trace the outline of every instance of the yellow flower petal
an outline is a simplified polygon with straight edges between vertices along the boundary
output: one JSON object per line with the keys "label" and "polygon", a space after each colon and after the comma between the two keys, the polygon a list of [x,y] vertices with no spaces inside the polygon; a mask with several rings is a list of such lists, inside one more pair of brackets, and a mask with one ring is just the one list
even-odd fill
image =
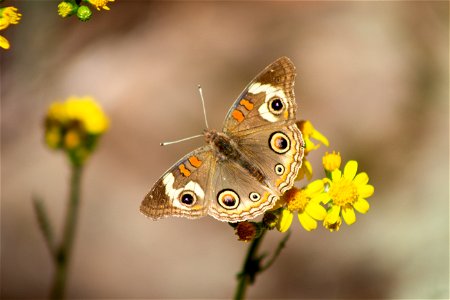
{"label": "yellow flower petal", "polygon": [[369,210],[370,206],[368,202],[368,201],[363,198],[358,198],[358,199],[353,205],[354,209],[358,211],[360,213],[364,214]]}
{"label": "yellow flower petal", "polygon": [[357,170],[358,164],[356,161],[352,160],[350,161],[348,161],[344,168],[344,177],[349,180],[353,180],[356,174]]}
{"label": "yellow flower petal", "polygon": [[321,193],[323,191],[324,187],[323,181],[320,179],[318,180],[316,180],[310,183],[306,188],[308,192],[308,193],[313,194]]}
{"label": "yellow flower petal", "polygon": [[324,144],[324,145],[329,146],[329,142],[327,138],[321,133],[318,131],[314,129],[314,130],[311,135],[311,137],[319,141]]}
{"label": "yellow flower petal", "polygon": [[342,209],[342,215],[345,222],[349,225],[353,224],[356,220],[356,218],[354,210],[352,206],[348,205]]}
{"label": "yellow flower petal", "polygon": [[292,223],[293,217],[293,213],[286,209],[283,209],[282,214],[281,212],[280,220],[277,225],[277,229],[281,232],[286,232],[290,227]]}
{"label": "yellow flower petal", "polygon": [[321,202],[325,204],[329,202],[331,199],[330,195],[327,193],[323,193],[319,195],[313,198],[315,199],[311,200],[314,201]]}
{"label": "yellow flower petal", "polygon": [[342,175],[341,171],[338,169],[335,170],[331,173],[332,181],[339,181],[337,180],[341,179]]}
{"label": "yellow flower petal", "polygon": [[321,205],[317,203],[314,203],[310,202],[305,209],[306,212],[313,218],[317,220],[324,220],[325,216],[326,218],[327,213],[324,207]]}
{"label": "yellow flower petal", "polygon": [[317,221],[315,220],[310,216],[306,213],[299,213],[298,216],[299,220],[301,224],[304,228],[305,230],[310,231],[317,228]]}
{"label": "yellow flower petal", "polygon": [[328,211],[326,216],[327,222],[331,223],[335,223],[338,221],[340,212],[341,211],[341,207],[336,205],[333,205]]}
{"label": "yellow flower petal", "polygon": [[299,181],[303,179],[305,177],[309,180],[311,180],[313,173],[312,166],[310,162],[304,158],[303,159],[302,164],[295,181]]}
{"label": "yellow flower petal", "polygon": [[6,29],[10,24],[9,20],[8,18],[0,17],[0,30]]}
{"label": "yellow flower petal", "polygon": [[353,181],[354,181],[355,184],[360,185],[366,185],[368,183],[369,179],[367,173],[363,172],[358,174],[357,174]]}
{"label": "yellow flower petal", "polygon": [[310,162],[308,160],[304,159],[304,165],[306,178],[309,180],[311,180],[313,173],[312,166]]}
{"label": "yellow flower petal", "polygon": [[367,198],[373,195],[374,191],[374,187],[371,185],[365,185],[361,186],[358,186],[358,192],[359,196],[363,198]]}
{"label": "yellow flower petal", "polygon": [[318,149],[320,146],[320,144],[314,144],[308,136],[304,136],[305,150],[304,148],[305,154],[305,155],[314,150]]}
{"label": "yellow flower petal", "polygon": [[4,49],[8,49],[10,48],[10,44],[8,40],[4,37],[0,35],[0,47]]}

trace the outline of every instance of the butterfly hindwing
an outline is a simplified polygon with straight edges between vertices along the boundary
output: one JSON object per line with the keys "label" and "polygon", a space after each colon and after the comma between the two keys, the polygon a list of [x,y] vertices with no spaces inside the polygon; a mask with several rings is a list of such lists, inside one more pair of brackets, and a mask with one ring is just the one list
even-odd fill
{"label": "butterfly hindwing", "polygon": [[250,176],[244,168],[232,161],[225,161],[217,163],[212,179],[210,192],[208,196],[211,200],[208,214],[221,221],[232,222],[238,222],[253,218],[272,207],[278,199],[278,195],[271,190],[261,182]]}
{"label": "butterfly hindwing", "polygon": [[267,180],[267,184],[272,190],[282,194],[292,187],[301,165],[304,152],[302,135],[296,124],[293,123],[287,126],[272,126],[256,131],[247,131],[234,139],[239,146],[240,151],[261,170],[264,170]]}

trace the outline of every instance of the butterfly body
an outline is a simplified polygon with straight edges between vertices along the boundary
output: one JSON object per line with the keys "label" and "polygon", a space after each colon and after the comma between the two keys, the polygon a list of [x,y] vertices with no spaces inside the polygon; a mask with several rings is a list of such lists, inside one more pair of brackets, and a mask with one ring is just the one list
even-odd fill
{"label": "butterfly body", "polygon": [[239,149],[238,144],[231,138],[227,135],[223,133],[212,130],[211,131],[207,130],[204,134],[205,134],[206,143],[210,144],[215,154],[216,163],[223,163],[228,160],[234,162],[242,167],[242,169],[248,172],[248,175],[253,177],[259,182],[263,184],[266,177],[262,171],[257,167],[250,162],[248,158],[243,155]]}
{"label": "butterfly body", "polygon": [[244,90],[235,102],[226,116],[222,131],[204,130],[206,144],[186,155],[167,171],[155,184],[143,200],[140,209],[143,214],[154,219],[170,216],[182,216],[190,218],[197,218],[208,214],[221,221],[238,222],[256,217],[272,207],[282,194],[292,186],[301,164],[303,153],[303,141],[301,133],[295,123],[296,106],[293,89],[295,76],[295,67],[288,58],[282,57],[263,70]]}

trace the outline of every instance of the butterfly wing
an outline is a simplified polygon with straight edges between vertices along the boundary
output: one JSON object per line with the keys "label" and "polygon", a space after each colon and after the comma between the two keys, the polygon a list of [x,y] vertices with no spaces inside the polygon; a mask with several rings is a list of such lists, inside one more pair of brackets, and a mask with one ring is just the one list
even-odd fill
{"label": "butterfly wing", "polygon": [[266,182],[272,191],[282,194],[292,187],[301,165],[304,152],[302,135],[296,124],[294,123],[286,126],[282,125],[274,125],[263,128],[265,129],[254,131],[245,131],[245,134],[237,135],[234,139],[239,146],[239,148],[243,155],[256,166],[265,173],[266,178]]}
{"label": "butterfly wing", "polygon": [[141,203],[140,210],[143,214],[155,220],[168,216],[183,216],[189,218],[197,218],[206,215],[208,211],[209,201],[207,197],[209,191],[211,176],[211,171],[215,162],[211,147],[207,145],[193,151],[185,156],[175,164],[157,181]]}
{"label": "butterfly wing", "polygon": [[211,199],[208,213],[215,218],[221,221],[232,222],[239,222],[253,218],[274,206],[279,197],[265,185],[248,175],[247,171],[234,161],[226,160],[217,162],[211,182],[211,188],[207,198]]}
{"label": "butterfly wing", "polygon": [[289,58],[285,57],[281,57],[267,67],[258,75],[249,84],[234,103],[228,112],[224,122],[223,131],[231,136],[248,130],[252,131],[277,124],[281,126],[294,122],[296,117],[296,106],[294,92],[295,74],[295,67]]}

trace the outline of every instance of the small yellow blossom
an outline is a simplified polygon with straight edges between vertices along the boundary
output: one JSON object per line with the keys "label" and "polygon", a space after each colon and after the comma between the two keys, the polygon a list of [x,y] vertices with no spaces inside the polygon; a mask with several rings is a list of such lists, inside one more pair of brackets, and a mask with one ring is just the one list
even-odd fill
{"label": "small yellow blossom", "polygon": [[10,44],[8,40],[4,37],[0,35],[0,47],[4,49],[8,49],[10,48]]}
{"label": "small yellow blossom", "polygon": [[340,167],[341,163],[341,157],[339,151],[337,154],[334,150],[330,155],[327,151],[325,154],[322,159],[322,162],[325,170],[329,172],[331,172]]}
{"label": "small yellow blossom", "polygon": [[58,14],[62,17],[64,18],[73,14],[76,7],[71,3],[63,1],[64,2],[59,3],[58,6]]}
{"label": "small yellow blossom", "polygon": [[98,138],[107,130],[109,121],[98,104],[90,97],[79,98],[71,97],[64,102],[56,102],[51,104],[47,112],[45,123],[46,127],[45,140],[49,147],[55,149],[61,149],[67,152],[73,163],[78,164],[83,162],[95,148]]}
{"label": "small yellow blossom", "polygon": [[[11,6],[9,7],[0,8],[0,30],[6,29],[9,25],[14,24],[18,24],[20,19],[22,15],[19,13],[17,8]],[[3,36],[0,35],[0,47],[6,50],[10,48],[10,44],[8,40]]]}
{"label": "small yellow blossom", "polygon": [[[311,122],[307,120],[305,120],[297,122],[297,124],[302,133],[305,144],[305,155],[306,155],[313,150],[315,150],[320,147],[320,144],[321,143],[328,146],[329,142],[327,138],[322,134],[314,128]],[[314,144],[314,143],[311,139],[311,138],[321,142],[317,144]]]}
{"label": "small yellow blossom", "polygon": [[350,161],[345,165],[343,174],[338,168],[331,173],[331,180],[328,180],[329,188],[326,194],[327,196],[322,203],[326,204],[330,202],[331,208],[327,213],[328,223],[331,224],[337,223],[341,214],[345,222],[349,225],[353,224],[356,220],[354,209],[363,214],[365,214],[369,209],[369,204],[366,199],[374,193],[374,187],[368,184],[369,178],[365,171],[356,175],[358,165],[356,161]]}
{"label": "small yellow blossom", "polygon": [[95,6],[97,10],[100,10],[102,8],[105,10],[110,10],[110,8],[106,5],[110,2],[114,2],[114,0],[88,0],[88,1],[91,5]]}
{"label": "small yellow blossom", "polygon": [[10,25],[11,24],[18,24],[21,18],[22,14],[18,13],[18,9],[15,7],[9,6],[11,7],[0,8],[0,30],[4,29]]}
{"label": "small yellow blossom", "polygon": [[73,149],[79,146],[80,144],[80,135],[77,130],[69,130],[65,135],[64,144],[67,149]]}
{"label": "small yellow blossom", "polygon": [[331,232],[337,231],[339,230],[342,223],[342,220],[340,216],[338,214],[336,217],[335,213],[333,213],[329,211],[323,222],[323,226],[329,230]]}
{"label": "small yellow blossom", "polygon": [[320,204],[326,196],[324,192],[324,184],[322,180],[316,180],[307,185],[306,187],[301,189],[293,188],[288,191],[282,196],[286,203],[286,206],[283,210],[277,227],[280,232],[284,232],[289,229],[293,219],[293,212],[297,212],[300,223],[307,231],[310,231],[317,228],[317,220],[323,220],[326,215],[326,209]]}
{"label": "small yellow blossom", "polygon": [[47,144],[50,148],[56,149],[58,148],[61,141],[61,133],[58,127],[53,126],[48,129],[47,130],[45,136],[45,140]]}

